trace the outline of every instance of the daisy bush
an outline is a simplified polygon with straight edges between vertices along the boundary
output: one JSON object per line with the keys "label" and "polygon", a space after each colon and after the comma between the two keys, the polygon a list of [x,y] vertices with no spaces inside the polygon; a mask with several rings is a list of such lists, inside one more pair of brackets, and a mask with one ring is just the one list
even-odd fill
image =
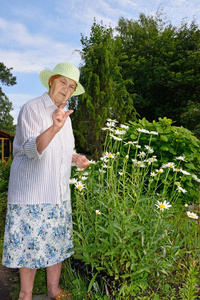
{"label": "daisy bush", "polygon": [[115,120],[108,119],[104,127],[105,135],[104,151],[98,162],[91,161],[88,170],[80,170],[73,166],[72,178],[70,178],[73,210],[74,246],[75,256],[94,268],[96,272],[105,274],[115,282],[116,290],[112,293],[118,293],[124,297],[135,296],[147,291],[151,282],[156,283],[161,277],[163,281],[172,274],[174,266],[181,257],[185,257],[189,255],[195,260],[199,254],[199,238],[198,234],[199,222],[198,212],[188,212],[184,203],[196,199],[196,192],[190,190],[198,189],[199,181],[198,173],[199,163],[198,158],[199,144],[193,136],[193,145],[186,145],[190,143],[184,136],[184,146],[179,146],[179,140],[183,139],[178,129],[172,134],[170,121],[166,119],[158,124],[152,124],[144,120],[138,123],[132,123],[128,125],[120,124]]}

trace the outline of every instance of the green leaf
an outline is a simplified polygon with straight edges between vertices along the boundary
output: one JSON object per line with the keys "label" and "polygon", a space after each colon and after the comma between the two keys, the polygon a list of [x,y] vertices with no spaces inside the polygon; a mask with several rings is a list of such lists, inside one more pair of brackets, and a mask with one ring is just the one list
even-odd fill
{"label": "green leaf", "polygon": [[195,168],[194,164],[190,162],[191,163],[187,163],[186,162],[185,167],[187,167],[188,169],[195,170]]}
{"label": "green leaf", "polygon": [[165,151],[169,151],[169,148],[165,146],[161,146],[160,149],[160,150]]}
{"label": "green leaf", "polygon": [[98,274],[99,273],[96,273],[91,280],[88,287],[88,292],[87,290],[88,294],[90,292],[93,285]]}
{"label": "green leaf", "polygon": [[168,140],[167,136],[163,135],[160,135],[160,139],[163,141],[168,142]]}

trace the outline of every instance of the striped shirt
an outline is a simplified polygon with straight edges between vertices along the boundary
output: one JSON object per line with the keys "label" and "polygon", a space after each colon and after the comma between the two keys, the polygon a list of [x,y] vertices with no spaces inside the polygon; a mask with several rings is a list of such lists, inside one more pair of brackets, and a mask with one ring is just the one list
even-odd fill
{"label": "striped shirt", "polygon": [[55,204],[64,201],[70,200],[70,196],[69,179],[71,175],[72,156],[74,152],[74,138],[70,118],[68,117],[62,129],[58,132],[50,143],[41,154],[38,153],[36,145],[36,138],[53,124],[52,114],[57,107],[46,92],[42,96],[29,101],[21,109],[18,118],[16,133],[13,144],[13,156],[14,156],[11,168],[8,193],[8,204],[31,204],[50,203]]}

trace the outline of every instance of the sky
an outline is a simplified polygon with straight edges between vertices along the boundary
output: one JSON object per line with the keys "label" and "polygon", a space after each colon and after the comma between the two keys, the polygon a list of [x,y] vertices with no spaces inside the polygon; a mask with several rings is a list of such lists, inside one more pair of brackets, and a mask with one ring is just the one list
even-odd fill
{"label": "sky", "polygon": [[0,0],[0,61],[8,68],[12,68],[11,73],[17,77],[17,84],[13,86],[7,86],[0,84],[4,92],[12,103],[14,109],[10,112],[14,118],[14,122],[16,125],[17,116],[22,105],[29,100],[41,95],[46,91],[41,83],[39,77],[40,72],[44,69],[48,69],[53,70],[56,64],[63,62],[70,62],[78,67],[81,63],[81,58],[79,52],[82,48],[81,39],[81,35],[88,38],[90,35],[91,27],[95,18],[97,23],[103,22],[104,25],[115,28],[121,16],[127,19],[138,20],[140,13],[150,16],[155,16],[158,9],[162,8],[171,24],[175,26],[180,26],[184,18],[189,24],[195,19],[197,24],[200,25],[200,0],[162,0],[68,0]]}

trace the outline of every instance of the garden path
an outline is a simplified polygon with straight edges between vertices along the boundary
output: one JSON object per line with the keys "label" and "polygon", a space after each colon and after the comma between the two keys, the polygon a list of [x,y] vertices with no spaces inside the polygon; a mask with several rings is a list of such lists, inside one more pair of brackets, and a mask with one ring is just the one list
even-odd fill
{"label": "garden path", "polygon": [[50,300],[51,298],[44,294],[42,294],[40,295],[35,296],[34,295],[33,300]]}
{"label": "garden path", "polygon": [[[18,276],[18,269],[15,269],[7,268],[0,264],[0,299],[3,300],[12,300],[12,298],[10,294],[13,290],[13,287],[12,280]],[[41,295],[37,295],[33,297],[33,300],[50,300],[50,299],[47,295],[43,294]]]}
{"label": "garden path", "polygon": [[10,293],[12,290],[12,280],[18,276],[18,271],[17,269],[13,269],[7,268],[0,264],[0,299],[3,300],[12,300],[11,295],[10,297]]}

